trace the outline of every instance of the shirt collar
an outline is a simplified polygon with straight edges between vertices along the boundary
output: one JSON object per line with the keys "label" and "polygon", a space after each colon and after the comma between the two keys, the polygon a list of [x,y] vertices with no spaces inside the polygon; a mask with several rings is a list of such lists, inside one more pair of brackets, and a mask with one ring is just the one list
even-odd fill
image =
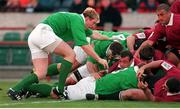
{"label": "shirt collar", "polygon": [[134,65],[134,58],[130,66],[131,67],[135,66]]}
{"label": "shirt collar", "polygon": [[173,18],[174,14],[172,12],[171,15],[169,22],[166,26],[172,26],[173,24]]}
{"label": "shirt collar", "polygon": [[136,73],[137,75],[139,68],[138,66],[134,66],[134,70]]}
{"label": "shirt collar", "polygon": [[83,20],[85,24],[85,18],[83,14],[80,14],[83,19]]}

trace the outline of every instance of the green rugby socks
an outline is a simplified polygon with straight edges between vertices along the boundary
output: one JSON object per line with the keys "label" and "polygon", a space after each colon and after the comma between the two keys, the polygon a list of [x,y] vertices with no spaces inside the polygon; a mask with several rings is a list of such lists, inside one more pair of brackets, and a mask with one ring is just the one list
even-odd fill
{"label": "green rugby socks", "polygon": [[50,96],[51,90],[52,90],[52,86],[51,86],[47,84],[32,84],[34,85],[30,85],[27,89],[27,91],[30,91],[32,93],[36,93],[34,94],[39,93],[39,95],[37,96],[42,97],[46,97]]}
{"label": "green rugby socks", "polygon": [[28,75],[22,80],[18,83],[17,83],[15,87],[13,87],[14,90],[18,92],[23,89],[25,89],[29,86],[34,83],[38,83],[39,82],[38,79],[37,75],[33,73],[32,73]]}
{"label": "green rugby socks", "polygon": [[66,60],[63,60],[61,64],[61,66],[59,72],[59,80],[58,89],[59,93],[63,93],[64,89],[65,82],[68,75],[71,71],[72,63]]}
{"label": "green rugby socks", "polygon": [[54,64],[49,65],[47,71],[47,75],[45,76],[51,76],[59,74],[59,72],[57,66],[59,64],[56,63]]}

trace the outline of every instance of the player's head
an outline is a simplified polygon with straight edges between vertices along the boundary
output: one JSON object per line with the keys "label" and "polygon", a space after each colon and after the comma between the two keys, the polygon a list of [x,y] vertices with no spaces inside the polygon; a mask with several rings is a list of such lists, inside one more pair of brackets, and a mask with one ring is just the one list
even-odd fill
{"label": "player's head", "polygon": [[180,92],[180,80],[176,79],[178,78],[172,77],[168,79],[165,84],[165,88],[167,88],[167,91],[171,93],[176,93]]}
{"label": "player's head", "polygon": [[95,10],[95,9],[89,7],[87,8],[83,11],[83,14],[85,18],[85,22],[86,28],[93,28],[98,22],[99,24],[100,18],[99,20],[99,15]]}
{"label": "player's head", "polygon": [[133,61],[133,54],[128,50],[123,50],[120,55],[119,64],[120,67],[122,68],[126,68],[130,66]]}
{"label": "player's head", "polygon": [[111,58],[118,59],[119,59],[120,54],[123,49],[122,43],[121,45],[119,42],[115,41],[114,42],[110,44],[106,51],[106,55],[108,59],[113,59]]}
{"label": "player's head", "polygon": [[171,14],[170,9],[170,7],[166,4],[160,4],[157,8],[156,12],[158,17],[158,21],[162,24],[166,24],[164,25],[168,24],[168,23],[170,19]]}
{"label": "player's head", "polygon": [[140,56],[140,60],[145,63],[149,63],[149,62],[153,61],[154,54],[155,52],[153,47],[148,45],[146,46],[140,50],[139,54]]}

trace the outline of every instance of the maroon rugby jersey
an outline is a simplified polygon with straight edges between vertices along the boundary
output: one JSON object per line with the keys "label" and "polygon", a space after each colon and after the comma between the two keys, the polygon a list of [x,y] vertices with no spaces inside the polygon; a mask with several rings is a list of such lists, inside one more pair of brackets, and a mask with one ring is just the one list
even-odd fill
{"label": "maroon rugby jersey", "polygon": [[176,14],[171,14],[171,16],[170,20],[168,24],[164,26],[162,24],[158,23],[155,27],[154,33],[149,37],[149,41],[150,40],[154,42],[156,42],[159,38],[164,36],[165,38],[166,36],[167,43],[172,46],[172,47],[180,50],[180,15]]}
{"label": "maroon rugby jersey", "polygon": [[170,10],[171,12],[176,14],[180,14],[180,0],[177,0],[171,5]]}
{"label": "maroon rugby jersey", "polygon": [[165,70],[167,74],[162,78],[155,83],[154,87],[154,91],[155,101],[162,101],[167,102],[176,101],[180,101],[180,93],[175,94],[171,94],[167,92],[168,91],[164,89],[163,86],[168,79],[172,77],[177,77],[175,78],[180,79],[180,69],[177,68],[173,65],[165,61],[164,60],[161,64],[161,67]]}

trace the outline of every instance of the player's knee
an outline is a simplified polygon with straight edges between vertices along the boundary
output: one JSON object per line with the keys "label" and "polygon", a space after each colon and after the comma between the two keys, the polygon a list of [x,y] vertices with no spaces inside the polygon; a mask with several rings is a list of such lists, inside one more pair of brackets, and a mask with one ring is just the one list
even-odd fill
{"label": "player's knee", "polygon": [[70,52],[64,55],[64,59],[65,59],[71,62],[72,63],[76,62],[75,61],[75,56],[76,56],[74,52],[72,52],[74,51]]}
{"label": "player's knee", "polygon": [[73,85],[77,83],[78,82],[73,79],[74,78],[69,77],[66,79],[66,83],[64,84],[69,85]]}
{"label": "player's knee", "polygon": [[39,81],[40,80],[41,80],[45,78],[46,76],[46,74],[45,76],[43,71],[43,73],[39,72],[34,72],[37,76]]}

